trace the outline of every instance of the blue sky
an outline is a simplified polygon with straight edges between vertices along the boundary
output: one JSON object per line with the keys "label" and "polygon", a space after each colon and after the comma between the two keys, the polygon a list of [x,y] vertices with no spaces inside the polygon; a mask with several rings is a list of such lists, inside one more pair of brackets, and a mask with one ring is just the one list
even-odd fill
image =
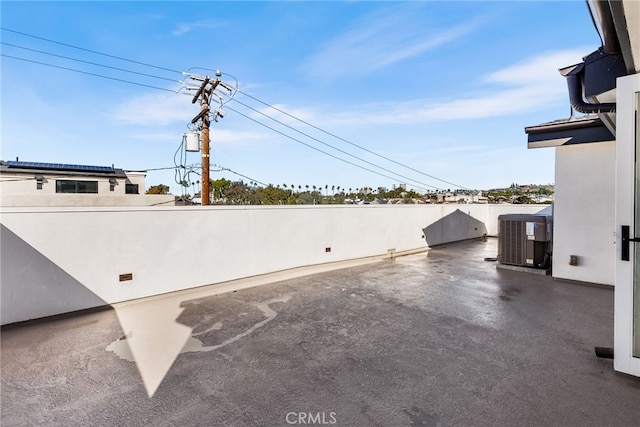
{"label": "blue sky", "polygon": [[[174,156],[190,121],[200,110],[179,81],[188,80],[180,71],[209,75],[219,68],[225,80],[241,89],[225,106],[225,117],[211,125],[211,162],[263,183],[356,188],[365,186],[389,188],[403,181],[415,189],[464,187],[482,189],[529,183],[545,184],[554,182],[554,149],[527,150],[523,127],[570,116],[566,83],[556,69],[576,63],[601,44],[584,1],[575,1],[319,2],[58,2],[2,1],[0,18],[3,28],[131,60],[125,61],[5,30],[0,32],[2,54],[151,86],[140,86],[1,56],[2,159],[114,166],[129,170],[174,167]],[[161,183],[171,186],[173,194],[182,193],[171,169],[148,172],[147,187]],[[211,178],[248,179],[212,166]],[[378,173],[361,169],[307,147],[302,142]],[[317,127],[312,128],[255,100],[259,99]],[[142,75],[66,59],[61,56],[146,74]],[[200,164],[199,153],[189,153],[184,164]],[[290,127],[274,122],[254,110],[270,115]],[[278,130],[274,131],[246,118],[243,114]],[[391,163],[371,151],[398,162]]]}

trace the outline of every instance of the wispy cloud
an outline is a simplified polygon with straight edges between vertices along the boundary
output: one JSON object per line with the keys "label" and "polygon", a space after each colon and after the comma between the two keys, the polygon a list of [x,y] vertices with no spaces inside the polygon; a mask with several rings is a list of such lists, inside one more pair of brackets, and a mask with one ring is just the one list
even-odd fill
{"label": "wispy cloud", "polygon": [[250,131],[245,131],[231,130],[219,128],[215,130],[211,136],[214,143],[219,143],[237,146],[246,144],[252,141],[262,140],[266,138],[266,134],[262,133]]}
{"label": "wispy cloud", "polygon": [[[447,120],[473,119],[520,114],[543,109],[568,99],[566,83],[557,71],[558,68],[580,62],[581,58],[588,49],[577,49],[547,52],[528,58],[518,63],[480,77],[473,94],[462,94],[448,99],[427,99],[413,100],[402,103],[379,104],[363,106],[358,109],[334,115],[330,121],[336,123],[358,125],[375,124],[405,124]],[[381,116],[380,111],[387,112]]]}
{"label": "wispy cloud", "polygon": [[416,56],[461,38],[471,33],[483,25],[484,19],[480,18],[446,28],[425,25],[424,19],[419,21],[415,19],[417,4],[401,7],[395,5],[392,9],[370,15],[355,27],[329,41],[303,65],[303,70],[312,78],[330,79],[349,74],[366,74]]}
{"label": "wispy cloud", "polygon": [[187,97],[174,94],[154,93],[133,98],[125,102],[118,105],[112,110],[110,115],[117,120],[122,122],[144,126],[163,126],[180,122],[187,123],[199,112],[198,107],[193,105]]}
{"label": "wispy cloud", "polygon": [[172,35],[177,36],[181,36],[192,31],[199,29],[207,29],[219,27],[224,24],[217,21],[211,20],[199,20],[192,22],[186,22],[178,23],[176,28],[172,31]]}
{"label": "wispy cloud", "polygon": [[[255,120],[263,121],[266,116],[271,117],[281,123],[294,127],[298,127],[301,121],[313,122],[316,118],[315,113],[313,110],[306,108],[295,107],[282,104],[274,104],[269,107],[256,108],[254,112],[249,113]],[[269,121],[268,125],[273,125],[275,121]]]}
{"label": "wispy cloud", "polygon": [[548,52],[544,52],[521,61],[515,64],[489,74],[485,76],[483,80],[488,83],[507,84],[516,85],[546,83],[552,83],[563,79],[558,79],[559,74],[558,69],[562,67],[581,62],[585,52],[589,51],[588,47]]}
{"label": "wispy cloud", "polygon": [[134,133],[128,134],[129,138],[141,141],[159,143],[175,142],[177,146],[180,141],[181,135],[178,135],[174,132],[144,132],[140,133]]}

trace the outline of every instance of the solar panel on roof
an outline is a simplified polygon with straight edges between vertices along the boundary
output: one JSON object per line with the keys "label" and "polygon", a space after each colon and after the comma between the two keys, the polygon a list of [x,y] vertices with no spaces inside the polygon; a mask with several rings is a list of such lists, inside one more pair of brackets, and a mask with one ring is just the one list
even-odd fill
{"label": "solar panel on roof", "polygon": [[73,164],[46,163],[36,162],[13,161],[6,161],[4,165],[11,167],[17,167],[31,169],[41,169],[62,170],[73,171],[96,172],[112,172],[114,169],[110,166],[77,165]]}

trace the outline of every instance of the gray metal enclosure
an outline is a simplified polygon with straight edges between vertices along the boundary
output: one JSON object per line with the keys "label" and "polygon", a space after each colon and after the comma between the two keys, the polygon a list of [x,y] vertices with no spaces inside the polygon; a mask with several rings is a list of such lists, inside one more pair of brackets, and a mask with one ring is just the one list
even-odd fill
{"label": "gray metal enclosure", "polygon": [[540,214],[506,214],[498,216],[498,260],[502,264],[545,269],[550,266],[552,250],[552,216]]}

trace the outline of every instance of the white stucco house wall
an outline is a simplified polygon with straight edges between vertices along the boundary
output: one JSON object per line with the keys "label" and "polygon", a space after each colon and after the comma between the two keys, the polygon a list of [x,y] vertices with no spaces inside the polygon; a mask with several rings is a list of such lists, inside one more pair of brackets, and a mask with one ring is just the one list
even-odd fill
{"label": "white stucco house wall", "polygon": [[[575,114],[570,117],[524,128],[528,138],[528,147],[532,149],[554,149],[556,163],[553,247],[553,276],[558,279],[614,286],[614,369],[640,377],[640,244],[640,145],[640,3],[636,0],[591,0],[586,3],[603,45],[584,57],[584,62],[559,69],[568,84],[569,101]],[[569,263],[571,256],[577,257],[577,262]]]}
{"label": "white stucco house wall", "polygon": [[77,206],[143,206],[175,203],[173,195],[145,195],[145,172],[126,171],[110,166],[78,165],[17,161],[0,161],[0,202],[2,206],[11,207],[31,206],[36,207]]}

